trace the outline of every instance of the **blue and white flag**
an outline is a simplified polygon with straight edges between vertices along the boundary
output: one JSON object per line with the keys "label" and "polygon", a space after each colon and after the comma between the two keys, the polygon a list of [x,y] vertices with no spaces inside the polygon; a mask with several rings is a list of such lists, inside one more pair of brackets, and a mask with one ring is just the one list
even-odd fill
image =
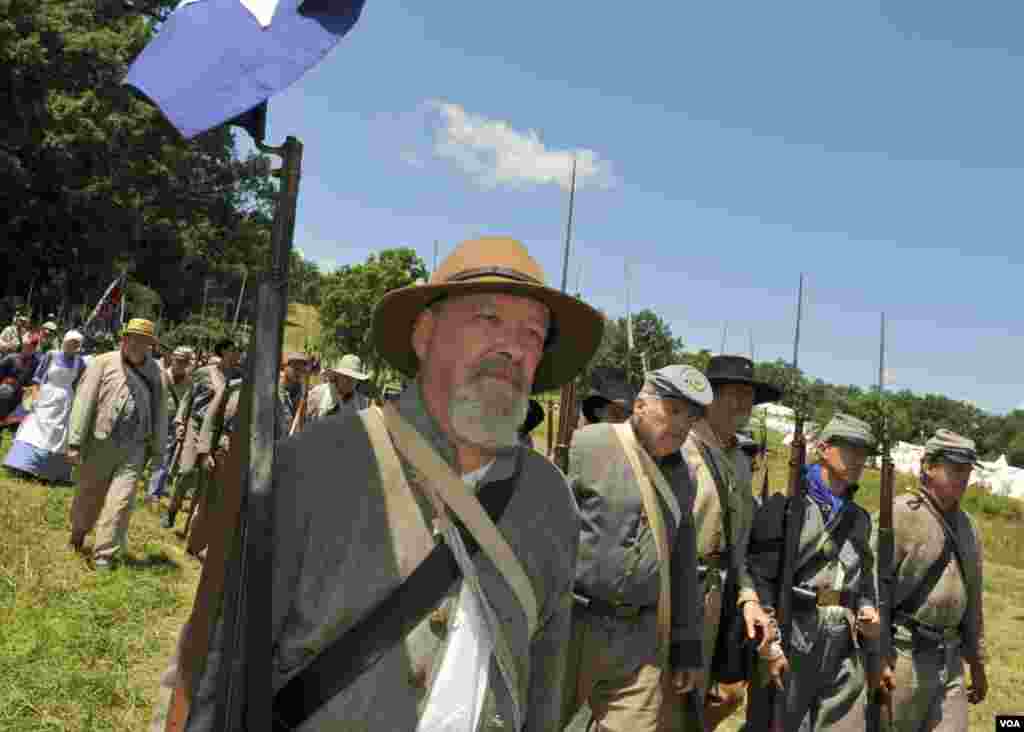
{"label": "blue and white flag", "polygon": [[124,82],[138,89],[156,105],[185,138],[190,138],[251,110],[299,79],[302,75],[324,58],[359,19],[365,0],[183,0],[130,67]]}

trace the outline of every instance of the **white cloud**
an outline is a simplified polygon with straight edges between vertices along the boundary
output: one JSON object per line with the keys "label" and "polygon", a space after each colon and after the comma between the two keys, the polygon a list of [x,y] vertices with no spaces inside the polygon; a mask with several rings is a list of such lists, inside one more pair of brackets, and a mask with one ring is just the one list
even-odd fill
{"label": "white cloud", "polygon": [[547,148],[536,130],[518,131],[507,122],[468,112],[460,105],[440,100],[430,100],[426,106],[440,119],[434,129],[433,154],[452,163],[482,188],[504,186],[520,188],[554,183],[567,190],[570,186],[573,154],[577,160],[577,188],[590,187],[610,188],[616,183],[610,162],[601,158],[597,152],[588,149],[556,150]]}

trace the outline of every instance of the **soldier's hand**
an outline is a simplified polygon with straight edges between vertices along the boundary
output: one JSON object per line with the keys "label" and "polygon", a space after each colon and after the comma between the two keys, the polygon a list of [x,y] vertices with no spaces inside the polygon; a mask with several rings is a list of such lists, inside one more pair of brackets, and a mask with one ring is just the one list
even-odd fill
{"label": "soldier's hand", "polygon": [[672,674],[672,688],[675,693],[681,695],[689,692],[698,687],[702,681],[704,676],[703,669],[675,669]]}
{"label": "soldier's hand", "polygon": [[203,453],[200,457],[201,464],[206,471],[211,472],[215,470],[216,465],[216,461],[212,454],[207,453]]}
{"label": "soldier's hand", "polygon": [[871,641],[876,640],[880,637],[881,630],[880,617],[876,608],[872,607],[863,607],[858,611],[857,618],[857,629],[864,638]]}
{"label": "soldier's hand", "polygon": [[175,431],[176,438],[179,442],[184,439],[186,430],[185,426],[182,424],[175,424]]}
{"label": "soldier's hand", "polygon": [[867,677],[868,688],[873,691],[878,691],[884,694],[890,693],[894,687],[894,673],[891,667],[885,665],[884,669],[879,672],[868,672]]}
{"label": "soldier's hand", "polygon": [[770,681],[774,686],[780,690],[784,689],[785,676],[789,670],[788,658],[783,654],[773,659],[765,661]]}
{"label": "soldier's hand", "polygon": [[81,457],[79,449],[68,449],[65,455],[67,462],[72,465],[81,465]]}
{"label": "soldier's hand", "polygon": [[968,701],[972,704],[979,704],[987,697],[988,686],[986,670],[984,664],[980,663],[970,663],[971,675],[971,681],[968,690]]}
{"label": "soldier's hand", "polygon": [[758,645],[758,651],[765,649],[773,640],[773,634],[769,631],[772,621],[771,617],[757,601],[748,601],[743,604],[742,609],[748,639],[753,640],[757,638],[760,630],[761,639]]}

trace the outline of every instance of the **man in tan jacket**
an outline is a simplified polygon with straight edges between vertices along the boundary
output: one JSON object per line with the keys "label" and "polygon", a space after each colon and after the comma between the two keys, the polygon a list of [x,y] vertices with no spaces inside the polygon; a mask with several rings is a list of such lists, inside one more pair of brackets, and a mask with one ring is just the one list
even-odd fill
{"label": "man in tan jacket", "polygon": [[[926,443],[921,468],[921,488],[894,499],[893,618],[893,653],[883,673],[887,687],[893,685],[893,732],[959,732],[968,730],[968,704],[979,704],[987,694],[986,654],[982,597],[982,548],[976,525],[959,505],[977,458],[974,441],[942,428]],[[965,682],[964,661],[970,667],[970,686]],[[877,516],[872,545],[877,548]]]}
{"label": "man in tan jacket", "polygon": [[91,360],[76,392],[70,422],[67,457],[74,464],[80,464],[79,487],[71,508],[71,546],[81,552],[86,534],[96,526],[97,532],[93,552],[94,567],[109,570],[125,544],[134,498],[134,489],[149,452],[157,463],[162,461],[166,443],[167,427],[166,402],[159,368],[150,355],[155,340],[153,322],[142,319],[132,319],[124,330],[120,350],[106,353]]}
{"label": "man in tan jacket", "polygon": [[[782,394],[774,386],[754,379],[754,362],[742,356],[718,355],[710,360],[706,374],[715,394],[706,418],[695,425],[683,447],[683,454],[696,480],[694,519],[697,535],[698,576],[704,600],[703,655],[706,685],[700,690],[705,699],[704,728],[710,731],[743,705],[746,683],[742,681],[722,682],[715,678],[711,669],[720,629],[726,621],[745,623],[748,637],[753,638],[758,626],[769,627],[770,620],[761,607],[753,579],[746,565],[746,554],[754,513],[751,466],[736,437],[736,432],[748,422],[754,405],[778,400]],[[702,732],[691,707],[686,707],[685,729]],[[728,587],[728,602],[723,604],[723,590]]]}

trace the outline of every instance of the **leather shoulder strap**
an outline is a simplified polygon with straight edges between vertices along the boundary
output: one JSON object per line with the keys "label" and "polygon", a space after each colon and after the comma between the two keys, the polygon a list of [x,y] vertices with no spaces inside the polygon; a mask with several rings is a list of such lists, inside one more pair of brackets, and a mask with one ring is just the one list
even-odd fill
{"label": "leather shoulder strap", "polygon": [[[657,483],[664,493],[672,494],[661,472],[637,441],[631,425],[627,422],[613,425],[614,430],[625,452],[641,491],[644,507],[653,531],[659,560],[659,592],[657,608],[658,653],[659,665],[666,666],[671,636],[671,584],[670,563],[671,551],[668,545],[668,535],[663,514],[652,482]],[[648,457],[648,462],[643,461],[643,457]]]}
{"label": "leather shoulder strap", "polygon": [[380,479],[392,544],[392,551],[397,560],[402,581],[408,577],[419,563],[423,561],[434,547],[435,543],[406,478],[387,427],[378,409],[368,409],[359,413],[367,433],[380,473]]}
{"label": "leather shoulder strap", "polygon": [[727,553],[731,551],[733,542],[733,535],[731,529],[731,518],[729,498],[730,494],[730,488],[718,466],[712,451],[708,446],[698,439],[697,441],[700,452],[704,461],[712,475],[718,494],[722,519],[724,548]]}
{"label": "leather shoulder strap", "polygon": [[421,435],[400,416],[393,404],[387,404],[381,411],[388,429],[395,438],[396,447],[405,457],[438,491],[444,502],[463,523],[508,583],[516,596],[526,617],[529,638],[533,637],[538,626],[538,603],[530,580],[517,557],[496,525],[484,511],[476,497],[468,491],[462,481]]}

